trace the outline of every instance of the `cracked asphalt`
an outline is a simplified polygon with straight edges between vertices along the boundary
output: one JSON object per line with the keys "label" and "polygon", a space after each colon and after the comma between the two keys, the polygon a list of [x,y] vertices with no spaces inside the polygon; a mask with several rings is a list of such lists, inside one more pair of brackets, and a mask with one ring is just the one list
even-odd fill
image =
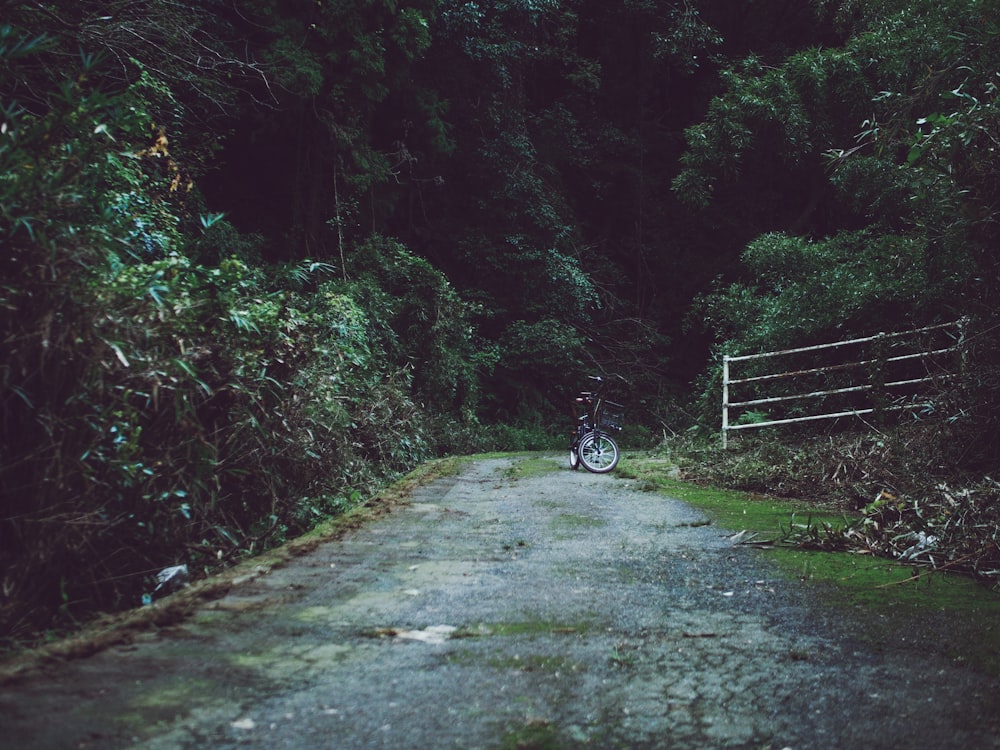
{"label": "cracked asphalt", "polygon": [[0,748],[450,748],[494,750],[577,748],[895,749],[1000,748],[999,681],[970,665],[914,646],[910,639],[870,641],[850,610],[824,604],[812,585],[780,576],[760,551],[732,544],[727,531],[705,523],[699,510],[609,476],[570,471],[561,456],[482,458],[464,463],[459,474],[417,488],[407,502],[340,538],[237,584],[223,597],[203,603],[181,622],[82,658],[52,664],[0,688]]}

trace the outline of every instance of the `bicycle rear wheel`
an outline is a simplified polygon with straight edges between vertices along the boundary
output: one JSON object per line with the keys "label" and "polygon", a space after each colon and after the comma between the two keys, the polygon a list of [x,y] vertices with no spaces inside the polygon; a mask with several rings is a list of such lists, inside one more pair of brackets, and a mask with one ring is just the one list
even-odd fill
{"label": "bicycle rear wheel", "polygon": [[594,473],[608,473],[616,467],[620,458],[620,453],[617,443],[605,432],[591,432],[582,438],[577,447],[580,461],[586,469]]}
{"label": "bicycle rear wheel", "polygon": [[569,453],[570,455],[569,463],[571,469],[575,470],[579,468],[580,463],[580,459],[577,444],[570,447]]}

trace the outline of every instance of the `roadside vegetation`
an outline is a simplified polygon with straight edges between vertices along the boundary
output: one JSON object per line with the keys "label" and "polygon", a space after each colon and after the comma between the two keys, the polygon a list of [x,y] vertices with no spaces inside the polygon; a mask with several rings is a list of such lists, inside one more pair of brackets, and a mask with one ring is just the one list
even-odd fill
{"label": "roadside vegetation", "polygon": [[1000,590],[1000,549],[997,482],[990,477],[956,473],[927,451],[927,436],[941,434],[934,425],[908,425],[859,435],[855,432],[792,440],[786,436],[768,436],[742,440],[723,450],[716,441],[677,439],[625,462],[621,471],[656,490],[666,490],[706,508],[722,526],[745,532],[738,543],[763,547],[850,554],[868,558],[880,570],[889,560],[898,574],[915,582],[928,573],[956,574],[978,582],[985,589]]}
{"label": "roadside vegetation", "polygon": [[689,462],[689,477],[730,487],[808,499],[845,514],[841,524],[816,523],[789,533],[786,540],[804,548],[860,553],[899,561],[916,569],[956,573],[970,576],[989,588],[1000,590],[1000,487],[993,477],[948,458],[966,447],[956,444],[962,438],[936,419],[928,423],[908,423],[862,433],[789,440],[761,438],[719,453],[711,465],[695,460]]}
{"label": "roadside vegetation", "polygon": [[[912,556],[900,555],[901,545],[913,545],[914,529],[926,529],[917,501],[899,498],[889,519],[883,503],[856,509],[846,486],[826,483],[810,468],[789,463],[770,464],[774,443],[741,446],[728,452],[707,443],[675,442],[658,450],[627,453],[617,473],[649,490],[681,499],[704,512],[703,524],[718,528],[733,544],[757,547],[783,576],[809,582],[816,597],[827,605],[849,609],[851,621],[857,623],[856,636],[892,649],[904,643],[971,664],[988,673],[1000,674],[1000,630],[995,623],[1000,607],[995,575],[973,575],[970,565],[946,538]],[[769,493],[770,484],[753,484],[754,489],[728,489],[721,484],[731,484],[732,475],[724,477],[712,472],[716,462],[755,462],[764,458],[772,468],[772,476],[783,475],[789,481],[803,481],[802,492],[784,496]],[[955,518],[956,525],[979,528],[979,533],[963,531],[965,537],[975,536],[978,550],[994,546],[989,522],[978,524],[969,517],[976,512],[969,509],[965,518]],[[793,449],[780,447],[776,449],[791,456]]]}

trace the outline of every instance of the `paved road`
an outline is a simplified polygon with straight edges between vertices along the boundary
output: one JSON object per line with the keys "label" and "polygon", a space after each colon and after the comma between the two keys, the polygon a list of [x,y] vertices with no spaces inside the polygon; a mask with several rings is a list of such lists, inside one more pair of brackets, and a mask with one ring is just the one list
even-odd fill
{"label": "paved road", "polygon": [[822,606],[805,584],[780,579],[760,552],[731,545],[723,531],[703,524],[699,512],[680,502],[634,490],[622,480],[567,470],[558,458],[483,459],[467,464],[461,474],[415,490],[411,503],[201,606],[189,621],[0,688],[0,748],[379,748],[519,750],[567,748],[926,749],[1000,748],[998,681],[939,657],[861,640],[848,614]]}

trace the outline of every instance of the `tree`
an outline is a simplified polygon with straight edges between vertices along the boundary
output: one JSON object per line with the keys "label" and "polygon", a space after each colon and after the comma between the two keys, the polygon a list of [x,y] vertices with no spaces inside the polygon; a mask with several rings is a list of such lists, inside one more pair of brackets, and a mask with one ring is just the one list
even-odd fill
{"label": "tree", "polygon": [[[963,451],[966,461],[996,453],[984,436],[995,434],[993,359],[997,273],[995,260],[997,197],[995,149],[997,144],[996,85],[992,75],[1000,59],[997,22],[985,3],[842,3],[838,16],[851,32],[842,48],[796,52],[777,65],[763,66],[754,58],[726,74],[727,88],[713,102],[706,120],[688,130],[688,151],[674,188],[704,205],[755,206],[743,198],[745,192],[760,196],[768,185],[782,202],[796,195],[796,184],[820,184],[821,208],[803,224],[776,207],[754,226],[761,234],[746,246],[739,278],[723,277],[699,307],[723,350],[745,352],[909,327],[970,316],[977,352],[970,352],[962,411],[949,412],[963,437],[951,432],[953,442],[977,448]],[[795,178],[804,167],[823,182]]]}
{"label": "tree", "polygon": [[[780,65],[766,66],[757,58],[747,58],[739,68],[725,72],[726,90],[713,101],[705,120],[687,131],[688,149],[674,187],[689,201],[700,206],[735,206],[757,232],[776,231],[816,239],[815,256],[823,257],[823,237],[844,233],[845,240],[861,229],[874,245],[919,248],[920,266],[929,281],[921,287],[909,285],[910,293],[891,308],[871,298],[869,310],[853,309],[858,297],[846,294],[839,305],[831,298],[828,319],[861,327],[903,325],[926,316],[949,315],[948,305],[967,277],[969,236],[961,205],[968,200],[966,186],[956,184],[956,175],[973,173],[962,166],[965,157],[955,149],[963,137],[991,131],[988,123],[972,121],[993,115],[978,99],[964,99],[961,79],[968,77],[970,53],[983,65],[995,35],[977,14],[957,16],[954,6],[881,3],[867,8],[843,49],[810,49],[789,55]],[[919,132],[906,122],[923,103],[942,93],[971,107],[954,120],[936,112],[921,118]],[[781,281],[748,267],[750,286],[783,292]],[[857,292],[865,286],[865,279],[884,270],[884,260],[876,252],[869,267],[858,266]],[[799,264],[799,242],[778,243],[789,251],[788,268]],[[818,278],[835,273],[833,268],[806,264]],[[741,326],[748,336],[756,321],[748,317]],[[752,248],[746,259],[755,264]]]}
{"label": "tree", "polygon": [[[0,27],[0,236],[6,251],[0,262],[0,564],[4,594],[0,607],[0,640],[137,604],[152,593],[151,574],[178,561],[204,572],[285,539],[348,507],[386,476],[408,469],[436,449],[438,436],[475,411],[477,364],[465,307],[436,271],[396,247],[367,260],[389,277],[372,280],[372,268],[354,268],[359,281],[332,280],[332,264],[314,261],[264,266],[254,238],[241,235],[218,214],[199,214],[182,136],[191,115],[174,93],[184,85],[158,77],[155,57],[128,61],[134,80],[119,79],[115,58],[84,53],[70,66],[63,52],[73,41]],[[451,429],[447,444],[464,446],[458,430]],[[432,420],[416,400],[418,396],[436,409]],[[392,298],[401,288],[413,297]]]}
{"label": "tree", "polygon": [[436,120],[436,95],[413,82],[412,71],[430,43],[430,27],[436,14],[436,0],[381,1],[361,4],[346,2],[280,2],[256,0],[229,14],[234,27],[248,40],[254,58],[268,74],[268,92],[274,96],[273,106],[245,102],[230,121],[234,131],[221,156],[222,167],[204,186],[210,198],[232,208],[231,217],[243,229],[261,231],[270,239],[268,251],[272,259],[292,259],[309,255],[340,259],[345,247],[380,229],[404,194],[401,184],[409,181],[416,133],[429,148],[447,148]]}

